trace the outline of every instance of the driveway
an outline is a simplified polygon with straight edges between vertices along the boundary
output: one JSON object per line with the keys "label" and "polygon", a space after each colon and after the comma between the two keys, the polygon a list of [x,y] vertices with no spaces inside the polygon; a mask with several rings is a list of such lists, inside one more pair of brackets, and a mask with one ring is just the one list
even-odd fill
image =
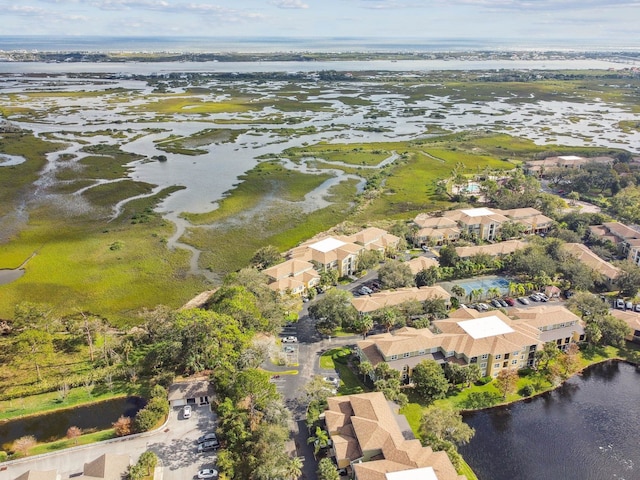
{"label": "driveway", "polygon": [[192,417],[186,420],[182,418],[180,407],[171,410],[167,424],[158,431],[149,432],[133,438],[125,438],[65,450],[55,453],[4,463],[8,470],[0,474],[0,478],[9,480],[17,477],[29,470],[57,470],[63,480],[82,472],[84,464],[92,461],[106,453],[129,454],[133,463],[137,462],[140,455],[145,451],[150,450],[155,452],[161,460],[163,480],[180,480],[192,478],[199,469],[212,465],[210,454],[198,454],[196,440],[201,434],[215,430],[216,418],[207,406],[193,408]]}

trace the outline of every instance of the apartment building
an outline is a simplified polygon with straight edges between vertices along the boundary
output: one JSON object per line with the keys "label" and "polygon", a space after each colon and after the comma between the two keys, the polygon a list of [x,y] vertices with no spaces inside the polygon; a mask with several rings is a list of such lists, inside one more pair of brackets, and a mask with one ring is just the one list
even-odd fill
{"label": "apartment building", "polygon": [[347,242],[332,236],[330,236],[318,241],[309,241],[291,250],[288,255],[290,259],[302,260],[316,265],[316,270],[322,271],[327,270],[337,270],[340,277],[344,276],[353,275],[357,269],[357,260],[359,255],[365,248],[363,245]]}
{"label": "apartment building", "polygon": [[547,217],[537,210],[532,208],[523,208],[506,210],[492,209],[483,207],[477,208],[452,210],[444,212],[441,216],[433,216],[423,213],[416,216],[413,220],[418,229],[414,235],[414,244],[419,245],[430,243],[439,244],[448,243],[459,239],[461,235],[468,236],[484,241],[494,241],[500,236],[502,225],[508,222],[517,223],[523,225],[525,234],[538,234],[547,232],[553,227],[553,220]]}
{"label": "apartment building", "polygon": [[606,223],[589,227],[592,236],[603,240],[608,240],[619,247],[621,254],[629,260],[640,266],[640,232],[628,226],[618,222],[606,222]]}
{"label": "apartment building", "polygon": [[371,336],[357,343],[356,351],[362,361],[368,361],[374,366],[382,362],[401,372],[403,380],[409,381],[414,367],[423,360],[434,360],[440,363],[452,362],[464,366],[477,364],[485,376],[497,376],[502,369],[519,369],[533,365],[536,351],[548,342],[554,342],[563,350],[571,343],[584,341],[584,328],[581,319],[562,306],[538,306],[527,309],[513,309],[513,319],[498,310],[481,312],[463,307],[451,313],[449,318],[433,322],[433,329],[417,329],[406,327],[393,332]]}
{"label": "apartment building", "polygon": [[320,284],[320,276],[312,263],[303,260],[295,259],[291,259],[271,267],[264,269],[262,273],[268,276],[270,280],[269,288],[281,293],[289,292],[293,294],[299,295],[303,294],[306,290]]}
{"label": "apartment building", "polygon": [[[327,398],[328,407],[324,414],[326,428],[332,441],[331,453],[338,467],[346,469],[357,480],[407,480],[412,479],[435,480],[465,480],[464,476],[458,475],[453,465],[444,451],[435,452],[429,447],[425,447],[416,439],[402,416],[394,414],[389,404],[381,392],[359,394]],[[399,421],[405,425],[404,430],[400,426]]]}
{"label": "apartment building", "polygon": [[604,260],[594,253],[585,245],[578,243],[566,243],[561,247],[567,252],[589,267],[597,273],[601,275],[605,282],[611,288],[621,272],[619,268]]}
{"label": "apartment building", "polygon": [[444,301],[446,308],[450,307],[451,296],[445,289],[438,285],[434,286],[416,287],[407,287],[394,290],[386,290],[367,295],[352,298],[352,304],[360,314],[366,314],[386,307],[393,306],[412,301],[425,302],[430,300],[441,299]]}

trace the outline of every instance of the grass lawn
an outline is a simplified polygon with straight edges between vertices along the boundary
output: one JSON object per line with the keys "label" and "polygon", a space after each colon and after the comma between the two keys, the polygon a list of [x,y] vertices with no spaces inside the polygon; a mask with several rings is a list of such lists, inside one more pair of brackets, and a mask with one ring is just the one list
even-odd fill
{"label": "grass lawn", "polygon": [[320,367],[324,369],[335,369],[335,362],[343,361],[351,355],[351,349],[347,347],[338,347],[329,350],[323,353],[320,358]]}
{"label": "grass lawn", "polygon": [[115,432],[112,428],[107,430],[84,434],[74,440],[66,439],[56,441],[48,443],[41,443],[30,449],[29,454],[30,456],[54,452],[68,448],[90,444],[115,438]]}

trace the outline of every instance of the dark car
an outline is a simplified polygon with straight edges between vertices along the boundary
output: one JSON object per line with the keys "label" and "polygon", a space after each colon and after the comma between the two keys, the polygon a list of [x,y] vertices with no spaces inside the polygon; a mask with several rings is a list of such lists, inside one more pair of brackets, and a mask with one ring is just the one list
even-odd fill
{"label": "dark car", "polygon": [[210,432],[205,434],[198,438],[197,443],[212,442],[218,442],[217,437],[215,433],[214,432]]}
{"label": "dark car", "polygon": [[214,441],[209,441],[201,443],[198,446],[198,452],[214,451],[218,449],[219,445],[219,443],[216,439],[215,443]]}
{"label": "dark car", "polygon": [[500,302],[501,307],[507,308],[506,307],[510,305],[505,301],[507,300],[499,299],[498,300],[499,304]]}

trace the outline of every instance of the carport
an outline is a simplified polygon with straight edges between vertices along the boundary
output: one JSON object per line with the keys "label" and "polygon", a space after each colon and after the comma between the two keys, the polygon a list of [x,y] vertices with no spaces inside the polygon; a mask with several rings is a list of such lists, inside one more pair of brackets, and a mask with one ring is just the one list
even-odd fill
{"label": "carport", "polygon": [[193,380],[191,381],[177,382],[169,386],[168,399],[172,407],[180,407],[187,404],[194,405],[209,405],[214,396],[214,388],[208,380]]}

